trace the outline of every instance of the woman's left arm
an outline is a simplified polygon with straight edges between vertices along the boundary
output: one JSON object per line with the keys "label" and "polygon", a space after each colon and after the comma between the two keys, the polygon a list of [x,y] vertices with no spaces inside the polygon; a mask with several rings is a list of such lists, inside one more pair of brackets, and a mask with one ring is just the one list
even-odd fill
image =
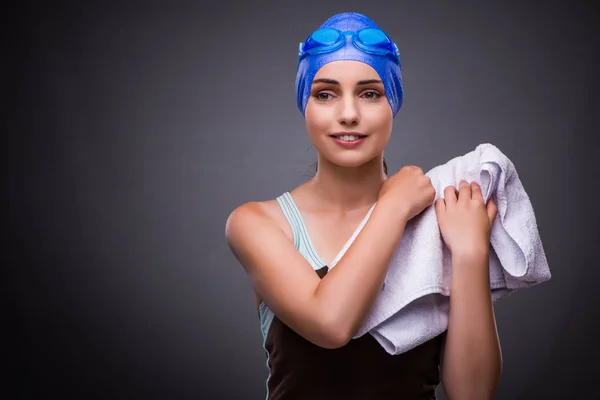
{"label": "woman's left arm", "polygon": [[448,398],[452,400],[486,400],[491,398],[497,387],[502,369],[502,356],[491,297],[489,267],[489,239],[492,225],[498,211],[492,199],[484,205],[480,187],[475,183],[469,184],[463,181],[457,191],[452,187],[445,188],[445,199],[439,199],[436,204],[438,223],[445,242],[452,254],[452,273],[448,329],[441,355],[441,375],[443,387]]}
{"label": "woman's left arm", "polygon": [[442,352],[441,373],[444,390],[449,399],[470,399],[483,400],[491,399],[497,387],[502,367],[502,357],[490,292],[488,254],[471,255],[467,254],[452,255],[452,277],[448,329]]}

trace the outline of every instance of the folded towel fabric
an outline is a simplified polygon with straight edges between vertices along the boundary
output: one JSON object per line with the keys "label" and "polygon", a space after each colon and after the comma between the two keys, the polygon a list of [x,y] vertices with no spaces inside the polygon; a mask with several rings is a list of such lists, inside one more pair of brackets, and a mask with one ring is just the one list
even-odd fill
{"label": "folded towel fabric", "polygon": [[[449,297],[452,271],[450,253],[440,233],[434,203],[407,223],[403,236],[391,260],[382,290],[360,329],[354,337],[358,338],[367,333],[372,334],[387,352],[394,355],[405,352],[444,332],[448,326]],[[517,174],[514,164],[494,144],[482,143],[473,151],[434,168],[427,173],[436,191],[435,199],[442,197],[444,189],[448,186],[458,187],[461,179],[480,184],[485,202],[492,195],[499,211],[492,226],[490,240],[491,247],[489,260],[491,295],[494,302],[519,289],[533,286],[549,280],[551,276],[539,233],[532,205]],[[344,249],[349,247],[364,225],[364,221]],[[341,259],[342,253],[335,260]]]}

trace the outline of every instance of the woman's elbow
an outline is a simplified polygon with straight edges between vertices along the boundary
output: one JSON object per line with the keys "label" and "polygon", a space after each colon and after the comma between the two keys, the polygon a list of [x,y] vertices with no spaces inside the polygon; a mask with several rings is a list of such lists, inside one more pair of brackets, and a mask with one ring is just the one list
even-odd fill
{"label": "woman's elbow", "polygon": [[337,320],[334,316],[325,316],[322,325],[322,342],[319,346],[329,349],[335,349],[340,348],[349,343],[353,336],[351,328],[346,324]]}

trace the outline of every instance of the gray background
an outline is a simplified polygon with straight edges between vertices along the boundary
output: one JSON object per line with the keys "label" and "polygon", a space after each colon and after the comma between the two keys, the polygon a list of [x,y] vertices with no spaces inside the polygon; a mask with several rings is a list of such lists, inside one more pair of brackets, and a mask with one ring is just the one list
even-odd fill
{"label": "gray background", "polygon": [[504,369],[496,399],[580,398],[595,391],[598,368],[597,288],[598,278],[598,177],[599,55],[598,16],[591,2],[544,4],[543,8],[516,2],[373,1],[265,2],[256,7],[225,1],[161,6],[130,2],[116,5],[22,6],[5,14],[12,44],[5,49],[3,70],[6,104],[8,216],[3,291],[8,309],[9,388],[16,398],[163,398],[264,399],[267,372],[251,287],[243,271],[226,246],[224,231],[227,215],[242,202],[270,199],[302,183],[312,173],[316,157],[295,102],[294,85],[297,43],[330,16],[341,11],[361,11],[375,20],[393,37],[401,50],[406,102],[397,117],[385,155],[392,173],[405,164],[416,164],[427,170],[488,141],[510,156],[531,199],[553,277],[550,282],[515,294],[497,304],[496,313],[504,358]]}

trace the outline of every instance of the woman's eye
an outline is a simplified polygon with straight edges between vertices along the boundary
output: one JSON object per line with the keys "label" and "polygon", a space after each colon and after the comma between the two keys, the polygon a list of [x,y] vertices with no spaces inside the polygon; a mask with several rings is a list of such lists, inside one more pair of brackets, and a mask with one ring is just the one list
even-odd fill
{"label": "woman's eye", "polygon": [[370,100],[378,99],[380,96],[380,94],[374,91],[369,91],[364,93],[364,97]]}
{"label": "woman's eye", "polygon": [[318,93],[315,96],[317,100],[326,100],[330,99],[330,93],[322,92]]}

